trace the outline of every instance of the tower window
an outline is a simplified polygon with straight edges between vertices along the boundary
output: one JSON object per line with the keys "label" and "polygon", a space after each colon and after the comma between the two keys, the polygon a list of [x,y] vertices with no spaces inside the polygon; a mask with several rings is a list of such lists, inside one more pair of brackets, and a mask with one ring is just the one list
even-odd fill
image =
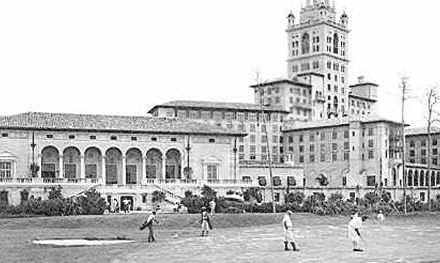
{"label": "tower window", "polygon": [[338,54],[339,52],[339,37],[337,33],[334,33],[333,40],[333,52],[334,54]]}
{"label": "tower window", "polygon": [[308,33],[304,33],[302,37],[301,43],[302,45],[302,54],[308,54],[310,51],[310,38]]}

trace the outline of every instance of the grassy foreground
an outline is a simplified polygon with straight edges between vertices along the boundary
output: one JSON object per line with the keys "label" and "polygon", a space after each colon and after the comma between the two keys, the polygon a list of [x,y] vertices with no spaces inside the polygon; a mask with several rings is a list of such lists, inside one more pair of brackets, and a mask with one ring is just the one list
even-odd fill
{"label": "grassy foreground", "polygon": [[[0,262],[147,262],[148,257],[149,253],[157,253],[158,257],[162,257],[177,247],[184,250],[186,242],[199,242],[200,228],[199,221],[201,215],[177,214],[160,214],[156,217],[161,223],[155,227],[156,231],[157,244],[146,243],[147,231],[139,231],[139,226],[146,219],[147,214],[115,215],[18,218],[0,219]],[[217,214],[212,217],[214,228],[211,242],[224,241],[223,253],[229,251],[229,235],[236,237],[236,233],[243,233],[263,230],[267,231],[261,237],[250,234],[253,238],[264,238],[268,232],[275,235],[274,247],[279,248],[278,239],[282,238],[282,230],[281,221],[284,214]],[[349,217],[345,216],[326,217],[309,214],[293,214],[294,225],[302,235],[304,246],[309,237],[315,237],[319,235],[329,235],[327,242],[335,242],[332,231],[340,229],[341,240],[346,241],[346,227]],[[111,245],[95,247],[59,247],[41,246],[32,244],[32,240],[39,239],[52,239],[55,238],[73,239],[78,238],[107,238],[111,239],[120,238],[133,239],[135,243],[124,245]],[[387,218],[386,224],[392,226],[438,226],[439,214],[426,214],[391,217]],[[113,260],[125,255],[140,253],[147,258],[138,260],[120,261]],[[381,225],[374,220],[368,220],[367,225],[380,230]],[[265,241],[255,240],[258,246],[271,246],[270,240]],[[239,247],[247,243],[243,241],[235,245]],[[309,232],[319,230],[319,233]],[[173,262],[173,261],[160,261],[156,262]],[[174,243],[174,247],[168,246]]]}

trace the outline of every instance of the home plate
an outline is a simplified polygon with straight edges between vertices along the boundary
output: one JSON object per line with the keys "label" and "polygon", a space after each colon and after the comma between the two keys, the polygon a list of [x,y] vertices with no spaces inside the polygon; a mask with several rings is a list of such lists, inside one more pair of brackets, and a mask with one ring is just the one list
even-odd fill
{"label": "home plate", "polygon": [[115,239],[111,240],[99,239],[94,240],[94,239],[88,240],[90,239],[47,239],[45,240],[33,240],[32,242],[33,244],[42,245],[63,246],[94,246],[103,245],[124,244],[134,242],[134,240],[119,240]]}

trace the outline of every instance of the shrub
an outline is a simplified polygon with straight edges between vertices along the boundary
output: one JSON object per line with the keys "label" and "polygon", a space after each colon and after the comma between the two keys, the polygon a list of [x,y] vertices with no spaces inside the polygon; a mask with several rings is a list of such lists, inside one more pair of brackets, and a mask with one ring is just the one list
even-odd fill
{"label": "shrub", "polygon": [[77,198],[77,202],[75,204],[74,202],[70,203],[68,207],[72,209],[73,208],[72,212],[75,213],[77,210],[75,206],[77,205],[81,214],[96,215],[101,214],[105,213],[104,212],[107,208],[107,204],[104,198],[102,198],[98,192],[97,193],[96,189],[91,189],[93,190],[86,191],[83,196],[81,196]]}
{"label": "shrub", "polygon": [[252,188],[248,188],[245,192],[244,190],[243,196],[245,201],[255,202],[255,201],[259,203],[263,200],[260,188],[256,187],[250,187]]}
{"label": "shrub", "polygon": [[292,192],[294,193],[290,193],[285,197],[286,203],[291,203],[295,204],[300,205],[304,202],[305,196],[305,194],[301,192]]}
{"label": "shrub", "polygon": [[165,200],[166,195],[164,194],[166,193],[156,190],[152,193],[152,202],[159,202],[159,203]]}

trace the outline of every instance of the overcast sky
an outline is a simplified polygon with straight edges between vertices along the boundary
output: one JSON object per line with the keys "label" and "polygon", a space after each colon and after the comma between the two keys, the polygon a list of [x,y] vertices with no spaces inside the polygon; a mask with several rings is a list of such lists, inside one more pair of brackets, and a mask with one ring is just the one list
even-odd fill
{"label": "overcast sky", "polygon": [[[286,17],[290,9],[299,17],[300,0],[178,0],[144,1],[81,0],[71,1],[57,0],[17,1],[0,1],[0,82],[1,92],[0,115],[32,111],[143,115],[154,105],[177,99],[242,102],[253,102],[253,94],[249,86],[255,80],[255,72],[259,70],[263,78],[286,77]],[[387,117],[400,119],[400,99],[397,84],[404,73],[409,76],[412,99],[408,103],[407,119],[410,124],[424,125],[425,106],[422,102],[425,89],[440,82],[440,30],[440,0],[335,0],[339,16],[344,9],[348,13],[351,32],[349,36],[350,83],[354,83],[358,75],[364,75],[368,81],[379,83],[379,113]]]}

